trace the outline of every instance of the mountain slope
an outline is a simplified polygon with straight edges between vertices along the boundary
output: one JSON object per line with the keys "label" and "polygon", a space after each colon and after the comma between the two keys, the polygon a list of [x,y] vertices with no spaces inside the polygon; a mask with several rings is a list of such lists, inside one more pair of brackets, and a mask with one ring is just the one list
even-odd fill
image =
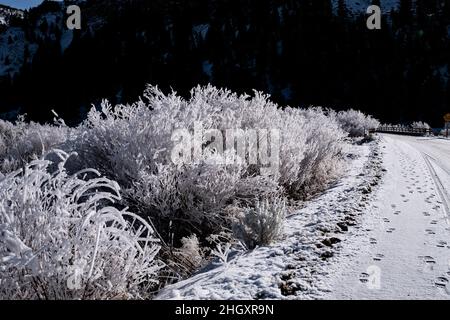
{"label": "mountain slope", "polygon": [[315,1],[243,0],[238,3],[222,0],[165,1],[125,0],[115,1],[113,6],[106,0],[76,1],[82,8],[82,30],[73,32],[65,27],[65,7],[68,2],[46,2],[26,13],[22,24],[13,23],[0,36],[0,106],[4,109],[20,109],[36,120],[52,119],[51,109],[56,109],[67,119],[82,120],[84,109],[106,97],[113,103],[127,103],[137,99],[146,83],[157,84],[165,90],[173,89],[185,96],[194,85],[210,83],[242,93],[249,92],[254,88],[271,94],[275,101],[294,106],[320,105],[342,110],[352,106],[372,114],[386,122],[404,122],[420,120],[439,126],[450,102],[448,74],[450,58],[449,28],[450,22],[450,0],[444,0],[439,3],[422,0],[404,1],[382,0],[383,24],[382,31],[368,31],[366,27],[366,8],[376,0],[319,0]]}
{"label": "mountain slope", "polygon": [[[347,7],[347,9],[354,13],[365,13],[368,7],[372,4],[376,2],[377,1],[369,0],[345,0],[345,3]],[[380,0],[380,9],[381,7],[383,13],[388,13],[398,8],[400,4],[400,0]],[[339,0],[333,0],[333,4],[335,8],[337,8]]]}
{"label": "mountain slope", "polygon": [[11,19],[18,18],[20,19],[24,17],[23,16],[24,12],[21,10],[9,7],[10,6],[1,5],[0,3],[0,26],[6,26],[10,24]]}

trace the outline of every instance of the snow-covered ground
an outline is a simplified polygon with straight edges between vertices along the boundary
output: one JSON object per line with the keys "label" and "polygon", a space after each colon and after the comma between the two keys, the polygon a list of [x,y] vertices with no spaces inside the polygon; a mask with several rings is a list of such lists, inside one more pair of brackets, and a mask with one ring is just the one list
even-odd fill
{"label": "snow-covered ground", "polygon": [[388,135],[384,135],[381,143],[384,156],[384,164],[387,170],[386,178],[373,206],[374,210],[367,212],[362,223],[361,233],[352,239],[330,269],[328,280],[333,291],[323,297],[334,299],[450,299],[450,231],[449,227],[450,181],[450,141],[442,139],[435,139]]}
{"label": "snow-covered ground", "polygon": [[377,144],[373,143],[368,145],[351,145],[348,157],[348,169],[344,178],[322,195],[308,202],[305,207],[296,211],[287,219],[284,239],[269,247],[258,248],[248,253],[238,254],[229,260],[227,264],[211,265],[191,278],[165,288],[156,299],[291,299],[306,298],[311,299],[320,297],[323,292],[329,290],[327,283],[322,280],[327,272],[329,264],[339,247],[339,242],[347,238],[357,224],[359,217],[367,210],[371,197],[371,191],[381,180],[381,162]]}
{"label": "snow-covered ground", "polygon": [[167,287],[158,295],[158,299],[444,299],[450,298],[450,230],[449,226],[450,182],[450,140],[389,135],[382,135],[377,143],[350,146],[348,169],[344,178],[325,193],[307,203],[287,219],[284,239],[271,246],[235,255],[225,264],[211,265],[189,279]]}

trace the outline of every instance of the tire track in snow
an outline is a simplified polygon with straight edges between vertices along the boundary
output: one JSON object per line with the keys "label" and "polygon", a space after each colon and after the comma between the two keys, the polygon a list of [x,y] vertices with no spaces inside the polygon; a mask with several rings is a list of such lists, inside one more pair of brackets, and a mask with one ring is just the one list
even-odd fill
{"label": "tire track in snow", "polygon": [[449,221],[450,213],[450,197],[447,192],[441,180],[433,167],[432,161],[441,169],[448,173],[448,171],[444,168],[432,157],[426,153],[422,152],[423,157],[433,179],[442,202],[443,207],[447,225],[450,225],[450,219]]}

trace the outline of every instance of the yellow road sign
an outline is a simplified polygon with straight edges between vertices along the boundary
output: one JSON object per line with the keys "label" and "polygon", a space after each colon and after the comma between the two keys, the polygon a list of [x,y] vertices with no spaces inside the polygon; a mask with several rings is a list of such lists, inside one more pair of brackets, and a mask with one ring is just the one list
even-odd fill
{"label": "yellow road sign", "polygon": [[450,113],[447,113],[444,117],[445,122],[450,122]]}

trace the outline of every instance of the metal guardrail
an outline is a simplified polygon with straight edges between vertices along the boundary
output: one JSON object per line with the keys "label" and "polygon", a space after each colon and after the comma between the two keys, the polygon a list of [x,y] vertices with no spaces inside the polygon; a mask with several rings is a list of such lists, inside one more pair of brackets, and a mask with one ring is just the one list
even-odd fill
{"label": "metal guardrail", "polygon": [[408,135],[423,136],[433,134],[433,133],[432,129],[422,128],[407,127],[397,126],[381,126],[376,129],[373,129],[369,131],[372,132],[386,133],[399,134]]}

